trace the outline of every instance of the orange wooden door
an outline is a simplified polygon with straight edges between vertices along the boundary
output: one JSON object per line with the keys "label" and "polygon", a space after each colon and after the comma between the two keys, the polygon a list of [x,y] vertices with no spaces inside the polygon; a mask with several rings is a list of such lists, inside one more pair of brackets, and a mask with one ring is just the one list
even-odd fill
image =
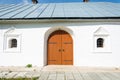
{"label": "orange wooden door", "polygon": [[61,54],[61,50],[60,52],[61,48],[61,34],[60,36],[61,32],[62,31],[56,31],[54,32],[50,35],[48,39],[48,44],[47,42],[48,46],[48,65],[52,64],[56,65],[59,64],[57,65],[61,64],[61,56],[62,58]]}
{"label": "orange wooden door", "polygon": [[71,37],[67,32],[63,31],[62,34],[62,64],[65,65],[72,65],[73,63],[73,42]]}
{"label": "orange wooden door", "polygon": [[48,48],[48,54],[47,58],[48,62],[47,61],[48,65],[72,65],[73,63],[73,42],[71,36],[66,32],[62,30],[58,30],[54,32],[49,36],[47,44]]}

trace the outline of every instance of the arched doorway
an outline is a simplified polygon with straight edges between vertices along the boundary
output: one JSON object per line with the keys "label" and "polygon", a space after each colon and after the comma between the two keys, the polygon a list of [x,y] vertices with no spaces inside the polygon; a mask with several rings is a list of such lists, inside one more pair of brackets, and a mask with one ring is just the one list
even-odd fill
{"label": "arched doorway", "polygon": [[73,41],[71,35],[67,32],[63,30],[57,30],[53,32],[52,32],[48,38],[47,43],[47,64],[50,65],[73,65]]}

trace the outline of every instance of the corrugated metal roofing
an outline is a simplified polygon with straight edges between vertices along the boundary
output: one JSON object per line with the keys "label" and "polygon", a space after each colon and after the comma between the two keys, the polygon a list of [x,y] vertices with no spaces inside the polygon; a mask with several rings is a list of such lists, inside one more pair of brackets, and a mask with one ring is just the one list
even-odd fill
{"label": "corrugated metal roofing", "polygon": [[116,3],[102,2],[92,2],[84,3],[80,2],[82,3],[55,3],[33,4],[19,4],[15,5],[15,4],[4,5],[0,5],[0,19],[30,19],[30,18],[34,19],[55,18],[101,18],[112,17],[119,18],[120,16],[120,3]]}

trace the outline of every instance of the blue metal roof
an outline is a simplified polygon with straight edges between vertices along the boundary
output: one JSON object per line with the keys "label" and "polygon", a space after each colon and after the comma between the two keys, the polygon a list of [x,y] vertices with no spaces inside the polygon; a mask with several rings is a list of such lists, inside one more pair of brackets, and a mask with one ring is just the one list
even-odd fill
{"label": "blue metal roof", "polygon": [[79,2],[81,3],[52,3],[36,4],[18,4],[0,5],[0,19],[40,19],[49,18],[47,19],[52,18],[106,18],[111,17],[120,18],[120,3],[116,3],[102,2],[91,2],[85,3]]}

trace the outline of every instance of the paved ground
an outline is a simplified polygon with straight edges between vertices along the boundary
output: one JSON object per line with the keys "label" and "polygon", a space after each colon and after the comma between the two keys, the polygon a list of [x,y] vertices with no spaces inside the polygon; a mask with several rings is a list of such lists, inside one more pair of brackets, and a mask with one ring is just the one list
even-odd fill
{"label": "paved ground", "polygon": [[52,66],[40,67],[27,68],[21,67],[0,67],[0,78],[10,78],[25,77],[31,78],[32,77],[38,77],[38,80],[120,80],[120,72],[119,68],[94,68],[82,67],[66,66],[54,66],[50,65]]}

